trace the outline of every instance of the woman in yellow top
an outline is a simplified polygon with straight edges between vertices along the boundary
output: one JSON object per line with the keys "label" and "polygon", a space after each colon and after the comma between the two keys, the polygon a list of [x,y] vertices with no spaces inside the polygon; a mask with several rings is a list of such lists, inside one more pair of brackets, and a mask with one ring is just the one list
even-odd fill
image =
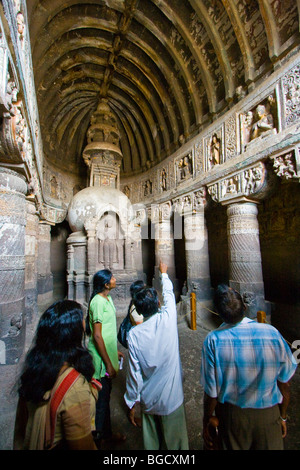
{"label": "woman in yellow top", "polygon": [[116,285],[116,279],[109,270],[105,269],[95,273],[93,280],[93,290],[89,304],[87,322],[87,333],[90,337],[88,345],[88,350],[92,356],[95,369],[94,378],[100,381],[102,386],[96,406],[96,429],[94,439],[99,446],[102,439],[110,439],[116,441],[124,441],[126,437],[119,433],[113,434],[111,429],[110,408],[110,399],[112,384],[112,380],[118,372],[119,368],[119,359],[124,356],[122,352],[118,351],[117,344],[116,310],[111,297],[110,292]]}
{"label": "woman in yellow top", "polygon": [[[38,324],[34,346],[27,354],[22,374],[20,378],[19,399],[15,425],[14,442],[14,450],[42,450],[51,448],[75,450],[97,450],[92,434],[94,429],[96,401],[98,397],[98,391],[91,386],[94,370],[92,358],[84,346],[84,331],[85,327],[81,306],[77,302],[68,300],[54,302],[43,314]],[[61,385],[68,383],[67,387],[62,389]]]}

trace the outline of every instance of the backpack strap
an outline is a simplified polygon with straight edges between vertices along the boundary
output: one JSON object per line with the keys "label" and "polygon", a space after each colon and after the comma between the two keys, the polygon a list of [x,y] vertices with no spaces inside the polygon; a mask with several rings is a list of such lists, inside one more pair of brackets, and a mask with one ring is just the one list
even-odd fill
{"label": "backpack strap", "polygon": [[50,450],[53,445],[57,416],[57,412],[60,405],[65,395],[70,388],[77,380],[80,374],[79,372],[72,368],[71,370],[62,381],[54,392],[49,404],[48,411],[48,422],[51,426],[46,427],[46,448]]}

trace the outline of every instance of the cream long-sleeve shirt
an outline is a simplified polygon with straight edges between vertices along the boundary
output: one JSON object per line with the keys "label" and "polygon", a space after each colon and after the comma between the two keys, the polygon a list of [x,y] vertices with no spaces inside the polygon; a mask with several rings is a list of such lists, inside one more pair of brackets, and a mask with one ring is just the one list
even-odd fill
{"label": "cream long-sleeve shirt", "polygon": [[163,300],[163,305],[160,311],[153,315],[143,323],[132,328],[128,335],[129,366],[127,374],[125,400],[126,404],[130,409],[138,400],[144,413],[159,415],[168,415],[177,409],[183,402],[182,371],[179,350],[176,303],[172,283],[167,274],[163,273],[161,277]]}

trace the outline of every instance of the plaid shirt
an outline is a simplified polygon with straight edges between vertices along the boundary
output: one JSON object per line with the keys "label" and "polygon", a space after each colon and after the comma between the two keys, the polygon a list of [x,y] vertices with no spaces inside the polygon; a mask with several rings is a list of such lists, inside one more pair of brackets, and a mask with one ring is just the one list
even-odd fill
{"label": "plaid shirt", "polygon": [[266,408],[282,402],[282,396],[277,385],[277,380],[284,383],[289,381],[296,369],[297,364],[286,342],[273,326],[259,323],[246,317],[236,325],[223,324],[217,329],[209,333],[204,342],[202,352],[201,375],[201,382],[207,395],[211,397],[217,397],[220,403],[227,402],[243,408]]}

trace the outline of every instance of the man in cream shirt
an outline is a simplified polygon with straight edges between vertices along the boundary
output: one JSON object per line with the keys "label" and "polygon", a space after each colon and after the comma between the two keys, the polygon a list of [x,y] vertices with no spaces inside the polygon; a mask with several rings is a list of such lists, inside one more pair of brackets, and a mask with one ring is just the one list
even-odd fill
{"label": "man in cream shirt", "polygon": [[146,450],[188,450],[188,441],[183,400],[182,372],[179,351],[176,304],[172,283],[167,273],[167,267],[164,263],[160,262],[163,302],[161,309],[156,289],[145,287],[134,296],[134,304],[138,313],[144,315],[144,322],[132,328],[128,335],[129,366],[127,375],[125,401],[129,409],[129,418],[132,424],[136,426],[135,415],[135,403],[140,401],[142,413],[142,425],[144,446]]}

